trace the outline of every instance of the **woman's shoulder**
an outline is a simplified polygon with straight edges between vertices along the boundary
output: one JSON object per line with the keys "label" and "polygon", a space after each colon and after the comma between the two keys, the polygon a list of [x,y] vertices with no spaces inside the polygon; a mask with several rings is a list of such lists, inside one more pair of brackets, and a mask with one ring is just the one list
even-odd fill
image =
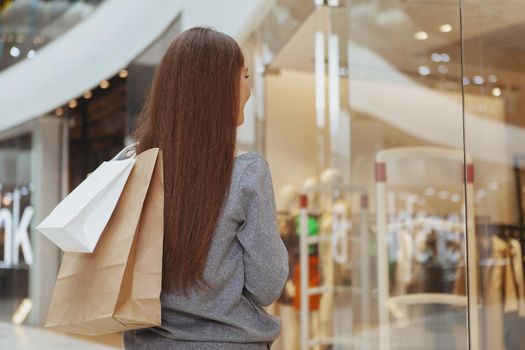
{"label": "woman's shoulder", "polygon": [[255,151],[247,151],[239,149],[236,154],[235,159],[237,161],[241,161],[241,162],[246,164],[250,164],[256,161],[267,163],[266,159],[259,153]]}
{"label": "woman's shoulder", "polygon": [[254,176],[258,177],[263,176],[268,171],[269,165],[265,158],[259,153],[255,151],[251,151],[239,154],[235,157],[235,172],[234,176],[246,178],[247,177]]}
{"label": "woman's shoulder", "polygon": [[235,176],[243,180],[240,181],[246,185],[251,183],[256,184],[260,183],[264,178],[271,177],[270,172],[270,165],[266,159],[259,153],[254,151],[252,151],[243,154],[237,157],[236,166],[237,170]]}

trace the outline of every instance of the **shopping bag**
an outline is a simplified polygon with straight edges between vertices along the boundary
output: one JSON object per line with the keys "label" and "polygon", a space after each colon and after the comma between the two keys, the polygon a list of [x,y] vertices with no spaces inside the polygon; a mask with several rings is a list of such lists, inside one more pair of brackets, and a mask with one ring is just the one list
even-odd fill
{"label": "shopping bag", "polygon": [[164,192],[163,185],[162,156],[157,147],[139,154],[122,194],[97,246],[92,254],[78,253],[65,253],[61,265],[49,308],[46,327],[72,333],[91,335],[105,334],[160,325],[161,317],[160,295],[161,289],[162,271],[163,219]]}
{"label": "shopping bag", "polygon": [[102,232],[112,213],[119,198],[133,166],[135,158],[123,160],[114,160],[104,162],[56,206],[53,210],[37,227],[39,231],[65,252],[93,252]]}

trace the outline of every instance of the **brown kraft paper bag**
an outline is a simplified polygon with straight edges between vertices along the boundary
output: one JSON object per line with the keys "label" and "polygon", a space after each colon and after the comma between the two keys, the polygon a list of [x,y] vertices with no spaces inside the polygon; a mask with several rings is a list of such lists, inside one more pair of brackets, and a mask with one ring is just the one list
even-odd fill
{"label": "brown kraft paper bag", "polygon": [[164,195],[162,161],[162,154],[157,147],[137,155],[135,164],[115,209],[93,253],[65,253],[62,262],[49,309],[46,327],[66,332],[90,335],[98,335],[160,325],[161,319],[160,293],[161,289],[163,234],[163,207]]}

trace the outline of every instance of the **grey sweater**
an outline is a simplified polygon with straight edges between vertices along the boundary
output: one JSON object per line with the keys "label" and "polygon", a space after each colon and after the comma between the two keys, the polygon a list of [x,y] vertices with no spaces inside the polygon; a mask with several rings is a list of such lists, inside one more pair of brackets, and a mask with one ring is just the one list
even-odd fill
{"label": "grey sweater", "polygon": [[211,287],[208,291],[195,290],[186,295],[161,293],[162,315],[162,326],[124,332],[124,341],[125,349],[181,349],[267,349],[280,333],[280,319],[270,315],[261,307],[269,305],[279,297],[283,289],[288,273],[288,257],[287,252],[278,232],[274,192],[268,162],[256,152],[248,152],[235,157],[231,185],[215,230],[204,273],[204,278]]}

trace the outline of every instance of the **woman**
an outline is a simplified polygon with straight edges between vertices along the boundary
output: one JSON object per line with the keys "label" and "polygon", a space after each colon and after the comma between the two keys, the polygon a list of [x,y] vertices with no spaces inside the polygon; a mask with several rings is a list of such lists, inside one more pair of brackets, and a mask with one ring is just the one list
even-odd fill
{"label": "woman", "polygon": [[250,94],[247,69],[239,46],[231,37],[208,28],[193,28],[182,33],[174,40],[158,67],[151,91],[135,132],[139,153],[152,147],[158,147],[163,151],[165,188],[163,288],[161,296],[162,312],[162,324],[158,327],[124,332],[125,349],[232,349],[268,349],[280,332],[280,320],[266,313],[262,306],[268,306],[280,296],[288,273],[287,253],[278,233],[273,186],[268,164],[257,152],[238,153],[236,147],[236,127],[244,122],[243,108]]}

